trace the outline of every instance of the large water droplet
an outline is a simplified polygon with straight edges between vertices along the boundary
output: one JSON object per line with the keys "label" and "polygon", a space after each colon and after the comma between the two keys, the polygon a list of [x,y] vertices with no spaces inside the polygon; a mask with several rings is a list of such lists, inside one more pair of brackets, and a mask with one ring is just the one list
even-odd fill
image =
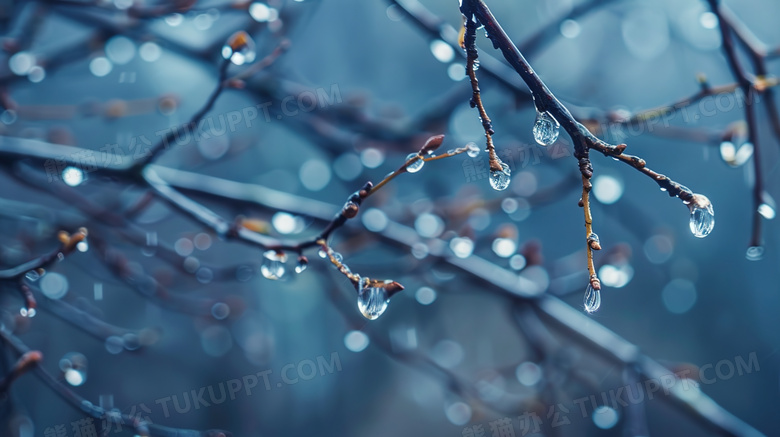
{"label": "large water droplet", "polygon": [[714,227],[715,222],[713,206],[709,200],[703,195],[697,194],[695,198],[689,206],[691,212],[690,219],[690,229],[694,236],[699,238],[703,238],[710,234]]}
{"label": "large water droplet", "polygon": [[286,271],[285,267],[286,255],[272,250],[268,250],[263,255],[264,259],[260,268],[262,275],[266,278],[276,280],[280,279],[284,276]]}
{"label": "large water droplet", "polygon": [[586,312],[591,313],[595,312],[600,308],[601,302],[601,295],[600,290],[593,287],[591,283],[588,283],[585,292],[583,299],[584,308]]}
{"label": "large water droplet", "polygon": [[240,31],[233,34],[228,40],[227,44],[222,49],[222,56],[226,59],[230,59],[231,62],[236,65],[241,65],[253,62],[256,57],[256,45],[252,38],[244,31]]}
{"label": "large water droplet", "polygon": [[503,170],[501,171],[495,170],[491,170],[489,178],[489,182],[493,189],[500,191],[505,190],[509,185],[511,181],[511,172],[507,164],[502,162],[501,166]]}
{"label": "large water droplet", "polygon": [[554,143],[558,139],[560,125],[556,119],[547,111],[541,113],[537,112],[537,116],[532,130],[535,141],[542,146],[548,146]]}
{"label": "large water droplet", "polygon": [[479,154],[480,152],[480,148],[475,143],[471,142],[467,144],[467,155],[472,158],[476,158]]}
{"label": "large water droplet", "polygon": [[357,301],[359,309],[363,316],[370,320],[374,320],[383,314],[387,307],[389,302],[388,295],[386,289],[382,287],[369,287],[367,279],[362,279]]}
{"label": "large water droplet", "polygon": [[747,249],[746,254],[746,258],[751,261],[758,261],[763,258],[764,248],[761,246],[752,246]]}
{"label": "large water droplet", "polygon": [[406,168],[409,173],[415,173],[422,169],[422,168],[425,163],[416,153],[410,153],[406,158],[406,162],[417,157],[417,159],[409,164],[408,164]]}

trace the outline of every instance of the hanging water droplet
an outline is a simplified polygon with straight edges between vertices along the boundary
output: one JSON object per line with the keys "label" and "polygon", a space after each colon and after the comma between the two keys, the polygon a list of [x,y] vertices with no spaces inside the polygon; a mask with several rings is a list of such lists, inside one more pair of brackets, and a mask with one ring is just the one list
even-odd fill
{"label": "hanging water droplet", "polygon": [[228,40],[227,44],[222,49],[222,56],[226,59],[230,59],[231,62],[236,65],[241,65],[253,62],[256,56],[256,49],[255,43],[251,37],[244,31],[240,31],[233,34]]}
{"label": "hanging water droplet", "polygon": [[472,158],[476,158],[479,154],[480,152],[480,148],[475,143],[471,142],[467,144],[467,155]]}
{"label": "hanging water droplet", "polygon": [[776,205],[774,199],[767,192],[763,192],[761,197],[763,202],[758,206],[758,213],[766,219],[771,220],[775,218],[776,214]]}
{"label": "hanging water droplet", "polygon": [[37,313],[37,311],[33,308],[27,309],[29,308],[23,307],[20,310],[20,314],[24,317],[32,318],[33,316],[34,318]]}
{"label": "hanging water droplet", "polygon": [[758,208],[758,213],[766,219],[770,220],[774,218],[776,216],[776,212],[775,209],[768,204],[764,203],[762,203]]}
{"label": "hanging water droplet", "polygon": [[308,266],[308,261],[306,257],[299,257],[298,262],[295,268],[295,273],[299,274],[306,270]]}
{"label": "hanging water droplet", "polygon": [[360,289],[357,301],[359,310],[363,316],[370,320],[374,320],[383,314],[387,307],[389,302],[388,295],[386,289],[382,287],[370,287],[368,278],[363,278],[360,282]]}
{"label": "hanging water droplet", "polygon": [[491,170],[489,178],[489,182],[493,189],[500,191],[505,190],[509,185],[511,181],[511,172],[507,164],[502,162],[501,166],[503,170],[501,171],[495,170]]}
{"label": "hanging water droplet", "polygon": [[417,157],[417,159],[409,164],[408,164],[406,168],[409,173],[415,173],[422,169],[422,168],[425,163],[422,158],[418,157],[418,154],[412,153],[406,157],[406,162]]}
{"label": "hanging water droplet", "polygon": [[558,139],[560,125],[556,119],[547,111],[541,113],[537,112],[537,116],[532,130],[535,141],[540,145],[544,146],[548,146],[554,143]]}
{"label": "hanging water droplet", "polygon": [[750,246],[746,252],[746,256],[747,260],[754,261],[760,261],[763,257],[764,250],[763,246]]}
{"label": "hanging water droplet", "polygon": [[600,289],[594,288],[592,284],[588,282],[583,299],[584,308],[587,313],[592,313],[598,310],[601,304],[601,296]]}
{"label": "hanging water droplet", "polygon": [[320,250],[319,248],[318,255],[319,257],[324,259],[327,258],[327,253],[324,248],[323,250],[322,247]]}
{"label": "hanging water droplet", "polygon": [[699,238],[703,238],[710,234],[714,227],[715,221],[714,216],[714,212],[712,204],[707,197],[700,194],[695,194],[693,199],[689,205],[691,214],[690,217],[690,229],[694,236]]}
{"label": "hanging water droplet", "polygon": [[264,258],[260,268],[262,274],[265,278],[275,280],[281,279],[285,275],[286,271],[284,263],[286,262],[286,254],[270,250],[263,254]]}
{"label": "hanging water droplet", "polygon": [[731,141],[724,141],[720,144],[719,149],[722,160],[730,165],[733,165],[736,155],[736,149],[734,145]]}
{"label": "hanging water droplet", "polygon": [[57,254],[57,257],[58,261],[62,262],[65,258],[65,255],[61,252]]}

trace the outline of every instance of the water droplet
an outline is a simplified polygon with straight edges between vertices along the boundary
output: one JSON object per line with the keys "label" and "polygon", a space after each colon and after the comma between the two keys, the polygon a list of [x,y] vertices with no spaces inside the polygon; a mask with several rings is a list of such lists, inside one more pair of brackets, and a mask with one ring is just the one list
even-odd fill
{"label": "water droplet", "polygon": [[703,238],[710,234],[714,227],[715,222],[713,206],[707,197],[697,193],[689,206],[691,212],[690,219],[690,228],[693,235],[699,238]]}
{"label": "water droplet", "polygon": [[57,257],[58,261],[62,262],[65,258],[65,255],[61,252],[57,254]]}
{"label": "water droplet", "polygon": [[547,111],[541,113],[537,112],[537,116],[532,130],[535,141],[540,145],[544,146],[548,146],[554,143],[558,139],[560,125],[556,119]]}
{"label": "water droplet", "polygon": [[752,246],[747,249],[746,254],[746,258],[751,261],[757,261],[761,260],[763,256],[764,250],[763,246]]}
{"label": "water droplet", "polygon": [[32,318],[33,317],[37,314],[37,311],[33,308],[27,309],[29,308],[23,307],[20,310],[20,314],[24,317]]}
{"label": "water droplet", "polygon": [[286,254],[270,250],[265,252],[263,256],[264,258],[261,267],[260,266],[261,274],[266,278],[276,280],[280,279],[284,276],[286,271],[284,263],[286,262]]}
{"label": "water droplet", "polygon": [[763,192],[761,198],[762,196],[762,202],[758,208],[758,213],[766,219],[771,220],[775,218],[776,214],[776,205],[774,199],[767,192]]}
{"label": "water droplet", "polygon": [[25,278],[30,281],[33,282],[37,281],[41,277],[40,273],[36,270],[30,270],[25,274]]}
{"label": "water droplet", "polygon": [[472,158],[476,158],[479,154],[480,152],[480,148],[475,143],[471,142],[467,144],[467,155]]}
{"label": "water droplet", "polygon": [[236,65],[241,65],[253,62],[256,56],[255,42],[253,40],[245,31],[240,31],[235,33],[228,39],[228,43],[222,48],[222,56],[226,59],[230,59],[231,62]]}
{"label": "water droplet", "polygon": [[491,170],[489,178],[489,182],[493,189],[500,191],[505,190],[509,185],[511,181],[511,172],[507,164],[502,162],[501,166],[503,170],[501,171],[495,170]]}
{"label": "water droplet", "polygon": [[758,208],[758,213],[766,219],[770,220],[774,218],[776,215],[776,211],[769,205],[765,203],[762,203]]}
{"label": "water droplet", "polygon": [[80,386],[86,381],[87,375],[87,359],[83,354],[76,352],[72,352],[65,355],[59,362],[59,366],[67,383],[73,386]]}
{"label": "water droplet", "polygon": [[89,246],[87,240],[84,240],[77,243],[76,248],[79,252],[87,252],[89,248]]}
{"label": "water droplet", "polygon": [[375,320],[384,313],[388,305],[389,301],[386,289],[382,287],[372,287],[368,286],[368,279],[365,278],[360,281],[360,289],[357,301],[359,309],[363,316],[370,320]]}
{"label": "water droplet", "polygon": [[319,249],[318,254],[319,257],[324,259],[327,258],[327,253],[323,248]]}
{"label": "water droplet", "polygon": [[591,283],[588,283],[585,292],[583,300],[584,307],[586,312],[592,313],[598,310],[601,304],[601,297],[600,290],[593,287]]}
{"label": "water droplet", "polygon": [[338,252],[333,251],[332,254],[333,258],[339,263],[343,263],[343,256]]}
{"label": "water droplet", "polygon": [[[415,173],[421,170],[425,162],[421,159],[423,158],[419,158],[407,165],[406,169],[410,173]],[[406,158],[407,163],[410,159],[413,159],[419,155],[411,152]]]}
{"label": "water droplet", "polygon": [[302,257],[298,259],[298,262],[295,268],[295,273],[299,274],[306,270],[308,266],[308,261],[306,258]]}

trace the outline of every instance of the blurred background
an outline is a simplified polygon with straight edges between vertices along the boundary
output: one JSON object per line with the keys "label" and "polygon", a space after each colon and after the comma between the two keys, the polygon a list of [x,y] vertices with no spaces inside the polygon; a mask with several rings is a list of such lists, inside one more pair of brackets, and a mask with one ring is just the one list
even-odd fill
{"label": "blurred background", "polygon": [[[566,133],[551,147],[537,146],[531,133],[536,111],[518,78],[489,69],[501,55],[479,31],[480,83],[500,155],[513,171],[509,189],[497,193],[487,184],[485,153],[428,162],[418,173],[402,175],[364,203],[359,216],[334,234],[331,245],[354,272],[404,284],[379,320],[365,320],[356,307],[354,286],[310,248],[308,269],[296,274],[296,256],[290,253],[284,267],[270,264],[262,249],[220,238],[132,181],[103,170],[116,155],[137,161],[173,127],[183,132],[156,163],[170,170],[159,175],[229,221],[241,215],[254,231],[296,242],[315,236],[353,191],[399,167],[431,135],[447,134],[440,152],[484,141],[460,51],[451,45],[462,22],[454,0],[205,2],[163,3],[130,0],[37,2],[0,1],[0,27],[4,36],[0,67],[0,160],[0,264],[9,269],[57,247],[57,231],[89,228],[88,244],[47,269],[42,278],[27,277],[41,306],[34,318],[22,316],[17,284],[3,282],[2,325],[44,356],[42,366],[93,404],[174,428],[227,430],[238,436],[293,435],[387,436],[644,435],[688,436],[718,434],[660,396],[622,405],[608,393],[632,384],[631,370],[593,353],[577,336],[534,315],[527,304],[444,261],[480,258],[534,290],[559,297],[580,313],[587,277],[579,174]],[[635,113],[690,97],[701,90],[700,75],[713,87],[735,83],[723,53],[717,18],[702,0],[626,1],[521,0],[488,2],[491,9],[551,90],[603,139],[628,144],[628,152],[713,202],[716,220],[714,232],[702,240],[690,234],[688,209],[634,169],[594,153],[594,226],[604,249],[595,256],[603,287],[600,311],[571,321],[583,331],[608,328],[660,363],[701,383],[682,394],[692,400],[705,395],[764,435],[780,435],[778,421],[778,234],[772,197],[779,196],[778,143],[763,104],[756,104],[764,185],[763,257],[747,256],[753,216],[754,152],[745,146],[744,97],[731,93],[706,98],[674,114],[634,124],[620,122]],[[2,403],[3,436],[101,436],[101,420],[93,422],[30,374],[18,379]],[[221,94],[195,135],[180,128],[203,106],[217,83],[223,45],[239,29],[254,39],[243,64],[229,66],[228,77],[242,75]],[[780,46],[780,3],[767,0],[723,2],[769,48]],[[12,136],[26,151],[45,142],[94,151],[82,167],[6,152]],[[223,188],[239,198],[257,186],[277,190],[243,201],[197,192],[189,184]],[[111,251],[120,253],[135,282],[111,269]],[[73,199],[86,199],[100,210],[129,218],[121,226]],[[173,296],[152,296],[138,278],[161,284]],[[104,435],[135,435],[130,426],[112,426]],[[285,270],[279,281],[266,278],[262,266]],[[387,240],[389,225],[408,243]],[[16,360],[6,349],[4,365]],[[279,201],[263,207],[261,197]]]}

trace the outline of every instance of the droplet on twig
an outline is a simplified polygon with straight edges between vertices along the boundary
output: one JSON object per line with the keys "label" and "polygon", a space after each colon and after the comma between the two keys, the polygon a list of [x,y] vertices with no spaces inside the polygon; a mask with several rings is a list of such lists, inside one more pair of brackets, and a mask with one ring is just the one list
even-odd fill
{"label": "droplet on twig", "polygon": [[387,290],[383,287],[369,286],[370,282],[367,277],[360,280],[360,288],[357,300],[359,310],[363,316],[370,320],[375,320],[384,313],[388,305],[389,301]]}
{"label": "droplet on twig", "polygon": [[600,289],[594,288],[591,282],[589,282],[586,288],[585,293],[583,299],[584,308],[586,312],[591,313],[595,312],[600,308],[601,302],[601,296]]}
{"label": "droplet on twig", "polygon": [[308,266],[308,260],[305,256],[301,256],[298,258],[298,262],[295,268],[295,273],[299,274],[306,270]]}
{"label": "droplet on twig", "polygon": [[498,191],[505,190],[509,185],[511,181],[511,171],[506,163],[501,163],[502,170],[490,170],[489,182],[492,188]]}
{"label": "droplet on twig", "polygon": [[275,280],[281,279],[286,274],[286,269],[284,264],[286,261],[286,254],[270,250],[263,254],[264,259],[260,267],[261,273],[265,278]]}
{"label": "droplet on twig", "polygon": [[695,194],[693,199],[689,204],[690,214],[690,228],[693,235],[699,238],[703,238],[710,234],[714,227],[715,221],[714,216],[714,212],[712,204],[706,196],[699,194]]}
{"label": "droplet on twig", "polygon": [[413,159],[416,159],[405,167],[409,173],[415,173],[421,170],[425,163],[419,155],[415,153],[410,153],[406,158],[407,162]]}
{"label": "droplet on twig", "polygon": [[228,40],[226,45],[222,49],[222,56],[226,59],[230,59],[231,62],[236,65],[241,65],[253,62],[256,57],[256,49],[255,43],[251,37],[244,31],[240,31],[233,34]]}
{"label": "droplet on twig", "polygon": [[761,197],[763,202],[758,206],[757,212],[763,217],[768,220],[774,219],[776,215],[776,207],[774,199],[766,192],[763,192]]}
{"label": "droplet on twig", "polygon": [[532,130],[535,141],[542,146],[548,146],[552,144],[558,139],[560,124],[550,113],[545,111],[546,112],[537,112],[537,116]]}
{"label": "droplet on twig", "polygon": [[480,152],[480,148],[474,143],[472,142],[467,144],[467,155],[472,158],[476,158],[479,154]]}
{"label": "droplet on twig", "polygon": [[750,246],[746,252],[746,256],[747,260],[752,261],[758,261],[763,258],[764,248],[761,246]]}

